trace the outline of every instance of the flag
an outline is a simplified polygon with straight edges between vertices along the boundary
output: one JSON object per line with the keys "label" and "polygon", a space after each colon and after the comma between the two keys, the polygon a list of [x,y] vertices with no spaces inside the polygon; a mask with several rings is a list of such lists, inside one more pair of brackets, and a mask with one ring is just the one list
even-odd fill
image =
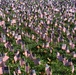
{"label": "flag", "polygon": [[35,65],[40,65],[41,63],[39,58],[37,58],[33,60]]}
{"label": "flag", "polygon": [[36,75],[36,71],[34,70],[32,70],[31,75]]}
{"label": "flag", "polygon": [[2,26],[2,22],[0,22],[0,26]]}
{"label": "flag", "polygon": [[56,7],[54,10],[55,12],[59,12],[59,11]]}
{"label": "flag", "polygon": [[21,40],[21,35],[18,35],[17,39],[20,40]]}
{"label": "flag", "polygon": [[1,21],[1,24],[4,25],[5,25],[5,21]]}
{"label": "flag", "polygon": [[53,52],[51,47],[50,49],[50,53],[52,53]]}
{"label": "flag", "polygon": [[26,62],[25,68],[25,72],[28,73],[30,72],[30,67],[28,63]]}
{"label": "flag", "polygon": [[25,55],[26,58],[27,56],[27,50],[25,50],[23,54]]}
{"label": "flag", "polygon": [[3,37],[3,41],[5,44],[6,40],[6,35],[4,35]]}
{"label": "flag", "polygon": [[51,42],[47,42],[46,44],[46,48],[49,48],[49,43]]}
{"label": "flag", "polygon": [[72,55],[75,59],[76,58],[76,54],[73,50]]}
{"label": "flag", "polygon": [[3,67],[4,73],[9,73],[9,68],[6,66]]}
{"label": "flag", "polygon": [[12,35],[15,36],[15,31],[12,31]]}
{"label": "flag", "polygon": [[3,62],[5,62],[9,59],[9,55],[8,57],[6,53],[3,58]]}
{"label": "flag", "polygon": [[12,19],[14,20],[11,20],[11,25],[16,23],[16,19]]}
{"label": "flag", "polygon": [[25,61],[26,60],[22,59],[20,61],[20,66],[21,66],[25,65]]}
{"label": "flag", "polygon": [[63,65],[68,66],[69,66],[68,60],[65,58],[63,60]]}
{"label": "flag", "polygon": [[70,53],[69,47],[66,46],[66,53]]}
{"label": "flag", "polygon": [[42,48],[46,47],[45,46],[44,42],[42,45]]}
{"label": "flag", "polygon": [[46,64],[45,69],[45,71],[46,75],[52,75],[52,72],[48,64]]}
{"label": "flag", "polygon": [[14,70],[13,75],[16,75],[16,72]]}
{"label": "flag", "polygon": [[3,61],[1,56],[0,58],[0,65],[1,65]]}
{"label": "flag", "polygon": [[70,33],[67,29],[67,36],[71,34]]}
{"label": "flag", "polygon": [[0,67],[0,75],[3,75],[3,69],[4,68]]}
{"label": "flag", "polygon": [[19,52],[18,50],[14,57],[14,58],[15,63],[18,59],[20,55],[19,56]]}
{"label": "flag", "polygon": [[47,24],[50,24],[50,20],[47,20]]}
{"label": "flag", "polygon": [[63,56],[59,54],[61,53],[57,52],[57,58],[59,61],[63,61]]}
{"label": "flag", "polygon": [[63,28],[63,32],[65,33],[66,32],[66,28],[64,26]]}
{"label": "flag", "polygon": [[74,65],[71,66],[72,70],[71,71],[73,75],[75,68],[74,70]]}
{"label": "flag", "polygon": [[32,35],[32,39],[35,39],[35,37],[33,33]]}
{"label": "flag", "polygon": [[17,73],[20,74],[21,74],[20,66],[19,68],[18,66]]}
{"label": "flag", "polygon": [[7,42],[4,44],[5,48],[7,48],[7,44],[9,44]]}
{"label": "flag", "polygon": [[70,66],[74,65],[73,64],[72,60],[71,59],[70,57],[68,60],[69,67]]}
{"label": "flag", "polygon": [[17,60],[17,56],[14,56],[14,60],[16,63]]}
{"label": "flag", "polygon": [[66,48],[66,44],[62,44],[62,49],[65,50]]}

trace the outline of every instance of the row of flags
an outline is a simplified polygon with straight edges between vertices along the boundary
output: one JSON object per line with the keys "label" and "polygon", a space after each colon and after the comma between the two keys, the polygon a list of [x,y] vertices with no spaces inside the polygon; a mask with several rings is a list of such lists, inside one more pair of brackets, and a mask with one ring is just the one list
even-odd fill
{"label": "row of flags", "polygon": [[71,71],[73,74],[75,70],[74,65],[71,59],[65,59],[67,58],[63,56],[65,55],[61,55],[58,51],[57,54],[57,59],[62,62],[64,66],[70,66],[71,67]]}
{"label": "row of flags", "polygon": [[[33,60],[36,65],[40,64],[37,62],[40,60],[35,58],[37,57],[33,57],[32,53],[31,52],[31,57],[30,55],[29,57],[30,53],[29,51],[25,52],[24,51],[25,56],[31,58],[29,59]],[[16,54],[15,52],[14,60],[16,63],[19,59],[20,63],[21,67],[23,63],[24,65],[25,63],[25,61],[24,60],[20,61],[19,55],[19,51],[18,50]],[[4,42],[4,46],[7,48],[10,48],[8,47],[12,48],[10,47],[12,45],[8,42]],[[26,66],[25,70],[28,74],[30,70],[30,68],[28,64],[27,62],[26,65]],[[21,71],[19,67],[17,70],[18,75],[19,74],[21,74]],[[35,70],[32,70],[31,75],[36,75]],[[9,56],[5,57],[4,61],[9,58],[7,57]],[[3,36],[4,36],[4,35],[3,34]],[[6,54],[7,54],[7,53],[6,52]],[[15,75],[15,72],[14,73]]]}
{"label": "row of flags", "polygon": [[[61,10],[57,8],[54,7],[52,3],[52,1],[49,2],[49,0],[48,0],[48,3],[50,5],[51,4],[52,7],[52,10],[50,6],[46,5],[44,9],[44,5],[42,4],[44,2],[40,3],[40,5],[35,5],[35,7],[34,6],[31,6],[31,9],[34,9],[31,11],[28,5],[26,4],[27,5],[27,8],[28,10],[26,10],[26,7],[25,5],[24,2],[20,2],[19,4],[16,5],[16,3],[13,1],[10,4],[7,5],[13,8],[12,9],[15,12],[15,14],[11,14],[10,10],[8,9],[9,7],[7,7],[7,9],[3,11],[7,14],[9,14],[9,15],[13,15],[14,18],[11,19],[10,16],[8,18],[7,20],[10,23],[10,28],[12,25],[14,28],[15,26],[18,27],[18,26],[21,26],[21,23],[25,24],[25,28],[28,27],[33,31],[40,35],[40,38],[42,38],[43,40],[46,40],[46,43],[43,43],[43,45],[42,46],[43,48],[50,48],[50,43],[53,42],[55,43],[56,42],[56,43],[59,42],[59,43],[62,42],[63,43],[61,47],[62,50],[66,50],[67,53],[70,53],[70,51],[69,48],[67,47],[70,46],[72,49],[75,49],[75,46],[76,46],[73,39],[75,38],[75,33],[76,33],[76,24],[75,24],[75,17],[74,17],[75,16],[74,13],[75,13],[75,10],[72,8],[69,7],[65,10],[65,14],[63,14],[64,15],[60,14],[61,13]],[[18,34],[19,32],[17,31],[17,33],[15,31],[11,31],[11,29],[9,29],[6,27],[6,22],[3,20],[3,21],[0,21],[0,26],[3,27],[4,30],[6,28],[6,31],[5,31],[8,37],[10,37],[10,35],[9,32],[12,33],[12,35],[15,39],[16,40],[16,44],[18,44],[19,45],[20,44],[21,45],[21,49],[25,49],[24,46],[26,45],[22,44],[22,34]],[[35,65],[40,64],[40,59],[38,58],[38,60],[34,54],[28,50],[25,50],[23,54],[25,55],[26,58],[28,58],[34,62]],[[9,41],[6,40],[6,35],[2,33],[1,34],[2,39],[1,39],[4,44],[5,48],[10,49],[12,48],[12,44]],[[20,60],[20,65],[24,65],[25,64],[24,62],[24,59],[22,59],[20,58],[20,54],[19,51],[17,53],[14,54],[14,61],[15,61],[15,64],[18,60]],[[62,56],[59,56],[57,57],[60,61],[63,61],[63,63],[64,65],[70,64],[68,63],[68,60],[64,58],[64,60]],[[47,75],[51,75],[51,70],[50,67],[46,64],[46,67],[45,67],[46,69],[45,70]],[[68,25],[68,28],[66,27],[66,23],[65,22],[68,21],[70,23],[70,22],[73,22],[75,25],[74,25],[74,27],[72,28],[72,30],[71,30],[72,32],[70,32],[71,25]],[[65,39],[64,38],[66,38],[62,35],[62,32],[64,32],[69,40],[69,42],[68,43],[69,45],[67,46],[66,44],[64,44]],[[23,32],[23,35],[28,36],[32,38],[32,40],[35,40],[36,39],[36,36],[33,34],[32,35],[29,35],[29,33],[26,34]],[[5,54],[5,57],[3,58],[3,62],[6,62],[10,58],[7,56],[7,54]],[[63,16],[60,18],[61,20],[58,19],[58,17],[56,18],[55,14],[59,14]],[[71,67],[72,67],[72,73],[74,72],[74,65],[73,64],[71,64]],[[27,71],[26,72],[28,72],[29,71],[29,67],[28,64],[25,65],[27,66],[26,69]],[[31,73],[32,75],[36,75],[35,70],[32,70],[32,73]],[[20,68],[18,67],[17,70],[19,74],[21,74]],[[45,21],[44,20],[40,20],[40,22],[38,23],[38,18],[40,18],[40,19],[45,19]],[[54,18],[56,19],[55,26],[54,23],[52,23],[53,22]],[[56,37],[55,32],[57,32],[58,33],[58,37]],[[4,18],[5,17],[4,14],[1,14],[1,17],[3,17]],[[75,57],[75,52],[72,52],[74,58]],[[38,10],[39,15],[35,14],[34,13],[37,13]],[[25,23],[26,20],[29,20],[29,22]],[[58,24],[58,20],[60,21],[60,24]],[[48,33],[48,30],[50,30],[50,34]],[[52,26],[50,24],[53,24],[53,29]],[[36,41],[39,41],[39,39],[37,39]],[[34,14],[34,16],[31,15],[31,14]],[[39,6],[39,9],[37,9],[38,7]],[[67,9],[70,9],[70,10],[67,10]],[[47,12],[44,11],[47,10]],[[25,21],[22,20],[25,19]],[[37,23],[36,25],[34,23]],[[66,10],[68,11],[66,12]],[[49,13],[48,11],[50,11]],[[17,23],[19,21],[19,23]],[[56,27],[54,28],[54,26]],[[58,29],[56,30],[56,28]],[[52,53],[52,51],[50,51]],[[14,74],[15,74],[15,71]],[[20,3],[22,3],[20,4]],[[42,8],[40,9],[40,8]],[[53,10],[53,12],[52,11]],[[18,11],[16,12],[16,11]],[[34,11],[34,13],[33,12]],[[21,12],[23,12],[21,13]],[[72,15],[70,16],[70,15]],[[14,18],[16,18],[14,19]],[[35,20],[33,21],[33,20]],[[71,21],[71,20],[73,20]],[[16,25],[16,24],[18,24]],[[49,36],[50,35],[50,37]],[[7,4],[7,3],[6,3]],[[29,4],[30,5],[30,4]],[[23,9],[23,10],[22,10]],[[34,10],[35,10],[35,11]],[[69,16],[68,15],[69,15]],[[73,18],[74,18],[74,19]],[[35,21],[35,22],[34,22]],[[45,23],[46,22],[46,23]],[[35,25],[35,26],[34,26]],[[50,26],[51,26],[51,27]],[[21,33],[21,32],[20,32]],[[8,33],[8,34],[7,33]],[[72,34],[71,34],[72,33]],[[59,54],[58,54],[59,55]],[[22,63],[23,62],[23,63]],[[2,70],[2,69],[1,69]]]}

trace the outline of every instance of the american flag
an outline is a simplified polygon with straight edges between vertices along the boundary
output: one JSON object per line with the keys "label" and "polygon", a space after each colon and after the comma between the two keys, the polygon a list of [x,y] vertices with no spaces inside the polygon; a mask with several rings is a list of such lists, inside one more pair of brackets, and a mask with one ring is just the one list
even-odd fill
{"label": "american flag", "polygon": [[17,73],[20,74],[21,74],[21,71],[19,66],[17,69]]}
{"label": "american flag", "polygon": [[50,20],[47,20],[47,24],[50,24]]}
{"label": "american flag", "polygon": [[66,32],[66,28],[64,26],[63,28],[63,32],[65,33]]}
{"label": "american flag", "polygon": [[49,48],[49,43],[51,42],[47,42],[46,44],[46,48]]}
{"label": "american flag", "polygon": [[74,70],[74,65],[71,66],[72,70],[71,71],[73,75],[75,68]]}
{"label": "american flag", "polygon": [[25,60],[22,58],[20,61],[20,66],[26,65],[25,64]]}
{"label": "american flag", "polygon": [[9,73],[9,69],[8,66],[4,66],[3,69],[4,73]]}
{"label": "american flag", "polygon": [[62,44],[62,49],[65,50],[66,48],[66,44]]}
{"label": "american flag", "polygon": [[41,64],[40,61],[40,60],[41,59],[37,58],[33,60],[35,65],[37,65]]}
{"label": "american flag", "polygon": [[20,40],[21,40],[21,35],[18,35],[17,39]]}
{"label": "american flag", "polygon": [[25,68],[25,72],[28,73],[30,72],[30,68],[29,63],[26,62]]}
{"label": "american flag", "polygon": [[16,62],[18,60],[19,56],[19,52],[18,50],[14,57],[14,61]]}
{"label": "american flag", "polygon": [[3,69],[4,68],[0,67],[0,75],[3,75]]}
{"label": "american flag", "polygon": [[21,47],[21,49],[24,50],[25,48],[25,44],[22,40]]}
{"label": "american flag", "polygon": [[36,71],[34,70],[32,70],[31,75],[36,75]]}
{"label": "american flag", "polygon": [[23,54],[23,56],[24,54],[26,58],[27,56],[27,50],[25,50]]}
{"label": "american flag", "polygon": [[0,22],[0,26],[2,26],[2,22]]}
{"label": "american flag", "polygon": [[6,35],[4,35],[3,37],[3,41],[5,44],[6,40]]}
{"label": "american flag", "polygon": [[45,69],[45,71],[46,75],[52,75],[51,69],[50,68],[48,64],[46,64]]}
{"label": "american flag", "polygon": [[72,55],[75,59],[76,58],[76,54],[73,50]]}
{"label": "american flag", "polygon": [[17,56],[14,56],[14,60],[16,63],[17,60]]}
{"label": "american flag", "polygon": [[11,20],[11,25],[16,23],[16,19],[12,19],[14,20]]}
{"label": "american flag", "polygon": [[0,58],[0,65],[1,65],[3,61],[1,55]]}
{"label": "american flag", "polygon": [[2,25],[5,25],[5,21],[2,21]]}
{"label": "american flag", "polygon": [[32,39],[35,39],[35,37],[33,33],[32,35]]}
{"label": "american flag", "polygon": [[76,25],[74,28],[75,32],[76,30]]}
{"label": "american flag", "polygon": [[67,60],[65,56],[63,60],[63,65],[68,66],[69,65],[68,60],[68,58]]}
{"label": "american flag", "polygon": [[0,26],[5,25],[5,21],[1,21],[0,24]]}
{"label": "american flag", "polygon": [[16,75],[16,72],[14,70],[13,75]]}
{"label": "american flag", "polygon": [[8,57],[6,52],[3,58],[3,62],[5,62],[9,59],[9,55]]}
{"label": "american flag", "polygon": [[59,54],[61,53],[57,52],[57,58],[59,61],[63,61],[63,56]]}

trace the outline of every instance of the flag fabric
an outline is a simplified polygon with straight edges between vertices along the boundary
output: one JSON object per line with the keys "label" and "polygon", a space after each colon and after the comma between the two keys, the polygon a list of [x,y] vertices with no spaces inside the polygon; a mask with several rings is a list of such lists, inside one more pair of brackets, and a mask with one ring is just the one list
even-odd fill
{"label": "flag fabric", "polygon": [[0,22],[3,24],[1,25],[5,25],[5,21]]}
{"label": "flag fabric", "polygon": [[6,35],[4,35],[3,40],[4,44],[6,41]]}
{"label": "flag fabric", "polygon": [[5,25],[5,21],[1,21],[0,23],[0,27],[1,26]]}
{"label": "flag fabric", "polygon": [[32,35],[32,39],[35,39],[35,37],[33,33]]}
{"label": "flag fabric", "polygon": [[71,71],[73,75],[75,68],[74,70],[74,65],[71,66],[72,70]]}
{"label": "flag fabric", "polygon": [[20,66],[19,68],[18,66],[17,73],[20,74],[21,74]]}
{"label": "flag fabric", "polygon": [[6,52],[3,58],[3,62],[5,62],[9,59],[9,55],[8,57]]}
{"label": "flag fabric", "polygon": [[4,68],[0,67],[0,75],[3,75],[3,69]]}
{"label": "flag fabric", "polygon": [[65,50],[66,48],[66,44],[62,44],[62,49]]}
{"label": "flag fabric", "polygon": [[16,75],[16,72],[14,70],[13,75]]}
{"label": "flag fabric", "polygon": [[1,65],[3,61],[2,57],[0,57],[0,65]]}
{"label": "flag fabric", "polygon": [[16,63],[17,60],[17,56],[14,56],[14,60]]}
{"label": "flag fabric", "polygon": [[59,61],[63,61],[63,57],[61,56],[59,52],[57,52],[57,58]]}
{"label": "flag fabric", "polygon": [[76,54],[73,50],[72,55],[75,59],[76,58]]}
{"label": "flag fabric", "polygon": [[51,70],[48,64],[46,64],[45,71],[46,75],[52,75]]}
{"label": "flag fabric", "polygon": [[28,57],[28,51],[26,49],[23,54],[26,56],[24,57]]}
{"label": "flag fabric", "polygon": [[68,47],[67,46],[66,53],[70,53],[70,51]]}
{"label": "flag fabric", "polygon": [[25,72],[28,73],[30,72],[30,67],[28,63],[26,62],[25,68]]}
{"label": "flag fabric", "polygon": [[51,42],[47,42],[46,44],[46,48],[49,48],[49,43]]}
{"label": "flag fabric", "polygon": [[2,22],[0,22],[0,26],[2,27]]}
{"label": "flag fabric", "polygon": [[64,66],[68,66],[69,64],[67,59],[65,57],[63,60],[63,64]]}
{"label": "flag fabric", "polygon": [[63,32],[65,33],[66,32],[66,28],[64,26],[63,28]]}
{"label": "flag fabric", "polygon": [[16,19],[12,19],[14,20],[11,20],[11,25],[16,23]]}
{"label": "flag fabric", "polygon": [[16,62],[17,61],[19,57],[19,52],[20,54],[19,50],[18,50],[14,57],[14,61]]}
{"label": "flag fabric", "polygon": [[37,58],[33,60],[35,65],[40,65],[41,63],[40,64],[40,60],[41,59]]}
{"label": "flag fabric", "polygon": [[20,40],[21,40],[21,35],[18,35],[17,39]]}
{"label": "flag fabric", "polygon": [[8,66],[4,65],[3,70],[4,73],[9,73],[9,69]]}
{"label": "flag fabric", "polygon": [[36,75],[36,71],[34,70],[32,70],[31,75]]}
{"label": "flag fabric", "polygon": [[26,65],[25,64],[25,63],[24,59],[21,59],[20,62],[20,66]]}

